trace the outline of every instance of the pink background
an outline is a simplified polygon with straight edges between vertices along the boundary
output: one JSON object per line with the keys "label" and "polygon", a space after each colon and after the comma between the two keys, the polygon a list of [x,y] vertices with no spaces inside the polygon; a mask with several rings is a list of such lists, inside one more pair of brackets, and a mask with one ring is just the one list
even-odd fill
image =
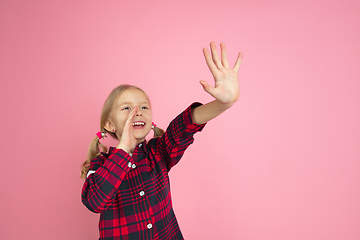
{"label": "pink background", "polygon": [[203,0],[161,1],[27,1],[1,0],[0,11],[1,141],[1,162],[0,235],[2,240],[25,239],[49,239],[58,240],[98,239],[98,215],[90,212],[81,204],[80,195],[83,182],[79,177],[80,164],[85,160],[88,145],[99,129],[99,120],[102,104],[111,90],[119,84],[128,83],[140,86],[150,95],[153,107],[154,120],[163,128],[179,113],[194,101],[207,102],[213,99],[202,90],[198,80],[214,81],[200,51],[212,41],[227,43],[229,62],[234,63],[238,51],[245,53],[240,72],[241,97],[233,108],[209,123],[202,133],[196,135],[194,144],[188,150],[182,160],[170,173],[174,208],[185,239],[303,240],[360,239],[360,46],[360,2],[346,0],[330,1],[310,0],[300,1],[230,0],[208,1]]}

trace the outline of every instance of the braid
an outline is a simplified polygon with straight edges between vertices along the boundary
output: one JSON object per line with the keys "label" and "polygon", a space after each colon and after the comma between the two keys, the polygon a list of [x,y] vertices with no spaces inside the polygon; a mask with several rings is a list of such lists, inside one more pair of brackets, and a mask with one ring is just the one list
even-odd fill
{"label": "braid", "polygon": [[99,138],[96,136],[92,141],[89,146],[88,151],[88,156],[86,160],[82,165],[81,172],[81,178],[85,180],[86,178],[87,173],[91,165],[90,163],[93,158],[95,158],[100,155],[99,147],[101,147],[103,151],[103,152],[107,152],[107,147],[100,143]]}
{"label": "braid", "polygon": [[154,138],[159,137],[161,137],[164,133],[165,131],[162,129],[156,126],[155,126],[153,130],[154,130]]}

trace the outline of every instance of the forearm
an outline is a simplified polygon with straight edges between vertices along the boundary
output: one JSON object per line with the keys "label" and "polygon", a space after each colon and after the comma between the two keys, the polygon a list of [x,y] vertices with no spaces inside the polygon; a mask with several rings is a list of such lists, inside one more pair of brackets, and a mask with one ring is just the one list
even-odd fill
{"label": "forearm", "polygon": [[224,104],[217,100],[213,101],[195,108],[191,111],[193,122],[197,124],[203,124],[218,116],[233,105],[233,103],[225,104]]}
{"label": "forearm", "polygon": [[132,164],[130,155],[121,150],[114,150],[115,152],[110,155],[105,161],[103,165],[96,169],[96,171],[88,176],[84,184],[82,192],[82,202],[89,210],[93,212],[100,213],[104,211],[111,205],[114,200],[114,196],[117,192],[123,180],[128,173],[128,172],[132,170]]}

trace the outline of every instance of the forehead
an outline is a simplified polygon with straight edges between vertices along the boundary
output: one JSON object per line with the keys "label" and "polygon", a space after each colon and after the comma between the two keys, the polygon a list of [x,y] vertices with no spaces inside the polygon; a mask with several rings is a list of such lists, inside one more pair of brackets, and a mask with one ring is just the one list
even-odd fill
{"label": "forehead", "polygon": [[126,102],[135,103],[140,103],[145,102],[149,104],[149,102],[148,98],[143,91],[140,90],[135,88],[130,88],[128,89],[127,89],[118,97],[116,102],[119,105]]}

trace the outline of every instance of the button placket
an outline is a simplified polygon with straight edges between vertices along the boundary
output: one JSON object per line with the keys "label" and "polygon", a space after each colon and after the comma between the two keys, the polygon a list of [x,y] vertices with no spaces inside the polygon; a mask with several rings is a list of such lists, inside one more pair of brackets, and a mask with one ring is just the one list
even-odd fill
{"label": "button placket", "polygon": [[[149,209],[151,208],[151,204],[147,198],[146,195],[144,185],[143,178],[140,173],[140,177],[138,178],[140,182],[137,182],[139,188],[138,189],[138,194],[140,195],[137,195],[141,201],[141,203],[144,203],[144,209],[146,212],[146,218],[147,218],[149,222],[147,223],[145,222],[146,225],[145,225],[148,230],[151,231],[152,231],[153,226],[154,227],[152,223],[154,221],[154,217],[150,210]],[[137,154],[136,155],[137,151],[135,151],[135,155],[132,156],[134,160],[134,162],[128,162],[128,167],[134,169],[138,168],[137,167],[137,164],[142,164],[139,162],[148,156],[144,156],[143,158],[139,158]],[[138,147],[142,147],[142,144],[139,144]]]}

